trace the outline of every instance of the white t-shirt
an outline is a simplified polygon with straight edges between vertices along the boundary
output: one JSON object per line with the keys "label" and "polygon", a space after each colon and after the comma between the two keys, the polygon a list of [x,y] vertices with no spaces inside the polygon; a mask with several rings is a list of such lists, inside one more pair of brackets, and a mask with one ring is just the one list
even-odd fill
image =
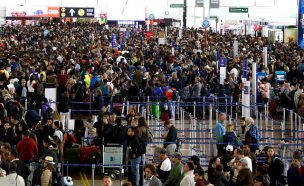
{"label": "white t-shirt", "polygon": [[61,140],[59,141],[63,142],[63,133],[59,130],[55,130],[54,135],[52,136],[56,136]]}
{"label": "white t-shirt", "polygon": [[166,158],[162,163],[160,169],[164,171],[170,171],[171,169],[171,162],[169,158]]}

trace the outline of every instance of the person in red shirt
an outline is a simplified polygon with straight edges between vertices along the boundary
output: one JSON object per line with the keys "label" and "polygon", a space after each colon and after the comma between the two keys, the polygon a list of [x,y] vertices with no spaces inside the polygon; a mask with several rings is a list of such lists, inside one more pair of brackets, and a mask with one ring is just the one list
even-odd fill
{"label": "person in red shirt", "polygon": [[304,167],[302,164],[302,158],[301,151],[296,151],[293,153],[292,164],[289,169],[287,173],[287,178],[288,186],[304,186]]}
{"label": "person in red shirt", "polygon": [[22,132],[22,139],[18,142],[17,147],[17,151],[19,155],[19,159],[28,164],[32,161],[33,161],[34,157],[38,155],[38,148],[37,144],[34,140],[34,139],[29,137],[29,131],[26,130]]}

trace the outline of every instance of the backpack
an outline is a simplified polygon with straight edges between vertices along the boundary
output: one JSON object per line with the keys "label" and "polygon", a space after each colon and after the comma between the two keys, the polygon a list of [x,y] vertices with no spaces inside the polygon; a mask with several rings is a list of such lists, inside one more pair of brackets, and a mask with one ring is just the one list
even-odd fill
{"label": "backpack", "polygon": [[173,90],[172,97],[172,101],[177,101],[178,97],[178,94],[176,90]]}
{"label": "backpack", "polygon": [[142,134],[140,138],[143,142],[152,142],[153,140],[153,135],[151,131],[147,128],[145,129],[147,130],[142,130],[146,132],[142,132]]}
{"label": "backpack", "polygon": [[103,85],[102,90],[102,94],[105,95],[109,95],[110,90],[109,92],[109,85],[108,87],[107,83]]}
{"label": "backpack", "polygon": [[274,157],[272,161],[275,162],[275,161],[279,164],[281,171],[281,178],[280,182],[285,185],[286,183],[286,182],[285,178],[287,177],[287,173],[289,168],[289,164],[286,161],[282,160],[278,157]]}

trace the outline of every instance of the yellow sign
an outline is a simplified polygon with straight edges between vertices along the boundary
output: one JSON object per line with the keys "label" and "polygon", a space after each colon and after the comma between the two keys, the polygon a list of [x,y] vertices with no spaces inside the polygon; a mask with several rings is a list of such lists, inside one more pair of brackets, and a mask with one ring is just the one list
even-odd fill
{"label": "yellow sign", "polygon": [[83,9],[79,9],[78,12],[79,17],[80,16],[84,16],[85,14],[85,10]]}

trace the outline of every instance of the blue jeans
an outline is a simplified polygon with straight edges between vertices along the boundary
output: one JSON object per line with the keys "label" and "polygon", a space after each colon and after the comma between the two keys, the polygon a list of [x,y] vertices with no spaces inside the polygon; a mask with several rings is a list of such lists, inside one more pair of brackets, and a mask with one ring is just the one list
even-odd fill
{"label": "blue jeans", "polygon": [[168,99],[168,104],[169,110],[171,114],[171,119],[175,119],[175,101],[169,100]]}
{"label": "blue jeans", "polygon": [[141,160],[141,156],[138,156],[138,157],[134,159],[130,159],[131,169],[132,175],[132,179],[133,183],[137,186],[139,186],[140,176],[139,172],[139,168]]}

